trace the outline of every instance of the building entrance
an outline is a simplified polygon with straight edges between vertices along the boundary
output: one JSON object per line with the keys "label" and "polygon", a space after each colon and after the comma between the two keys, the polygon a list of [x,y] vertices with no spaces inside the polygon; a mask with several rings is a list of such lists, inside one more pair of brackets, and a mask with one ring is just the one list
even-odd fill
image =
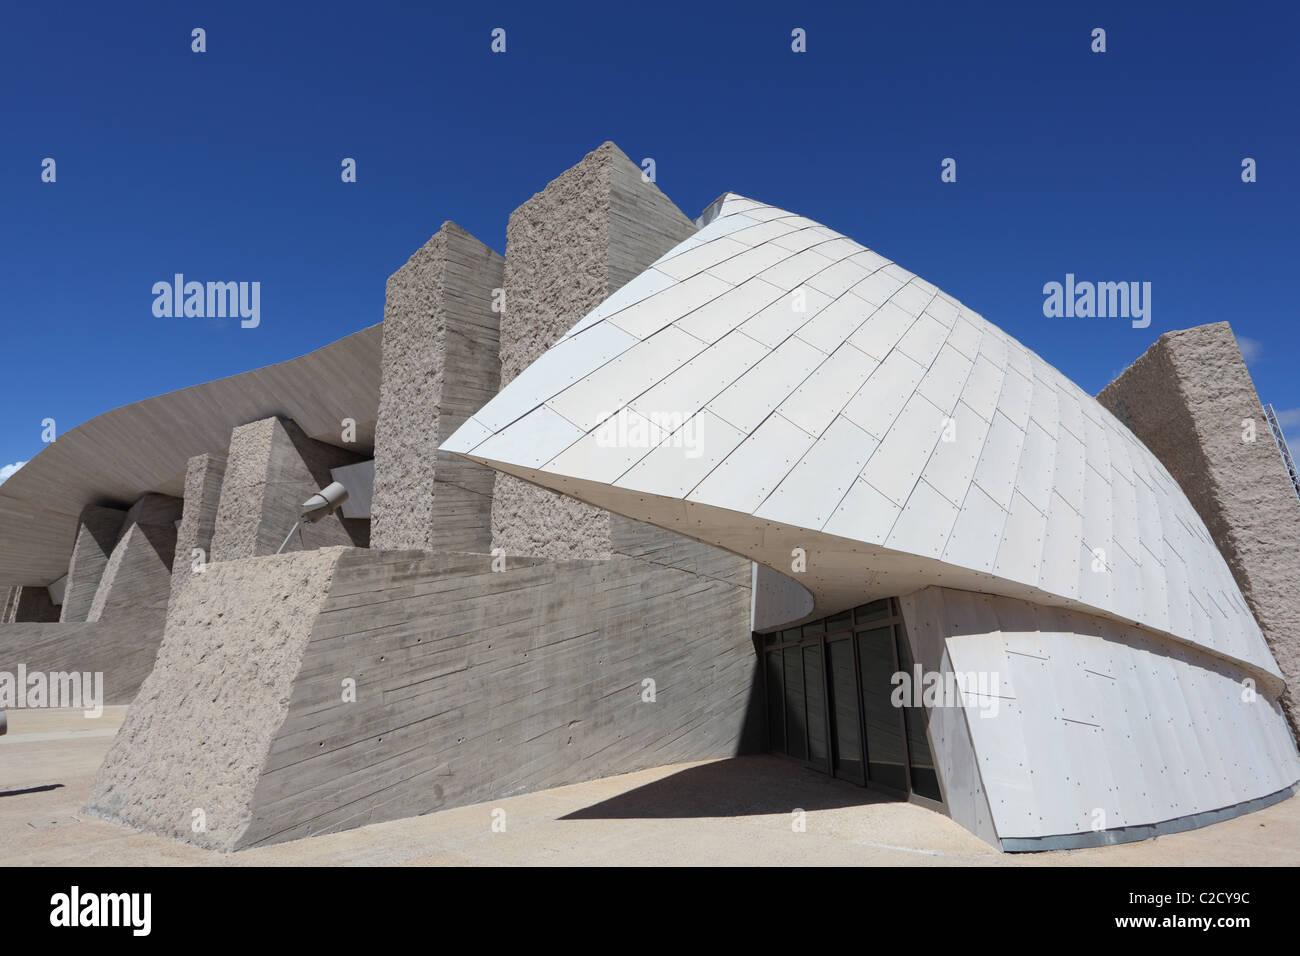
{"label": "building entrance", "polygon": [[893,674],[912,671],[912,661],[897,600],[889,597],[802,626],[760,636],[763,654],[769,749],[827,774],[900,795],[940,802],[942,798],[926,732],[926,717],[923,706],[893,706]]}

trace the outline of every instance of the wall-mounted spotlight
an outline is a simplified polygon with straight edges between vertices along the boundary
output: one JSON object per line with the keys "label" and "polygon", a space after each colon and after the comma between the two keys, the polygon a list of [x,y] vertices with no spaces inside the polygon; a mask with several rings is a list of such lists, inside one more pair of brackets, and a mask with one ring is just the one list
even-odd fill
{"label": "wall-mounted spotlight", "polygon": [[342,483],[336,481],[331,483],[305,501],[300,508],[300,516],[276,553],[281,554],[295,531],[299,530],[303,521],[315,523],[332,514],[348,499],[348,492]]}

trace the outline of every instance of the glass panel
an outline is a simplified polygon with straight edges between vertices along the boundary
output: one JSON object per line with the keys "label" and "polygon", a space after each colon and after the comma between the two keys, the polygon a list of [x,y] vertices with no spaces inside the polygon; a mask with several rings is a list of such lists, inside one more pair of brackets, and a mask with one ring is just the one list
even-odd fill
{"label": "glass panel", "polygon": [[857,607],[854,612],[856,624],[860,626],[865,623],[887,619],[890,615],[890,605],[888,599],[883,599]]}
{"label": "glass panel", "polygon": [[[929,746],[926,730],[927,718],[924,706],[904,707],[904,714],[911,771],[912,791],[918,795],[938,801],[942,799],[938,778]],[[900,669],[911,673],[914,669],[905,631],[901,623],[895,626]]]}
{"label": "glass panel", "polygon": [[826,734],[826,713],[825,688],[822,670],[822,655],[820,645],[803,646],[803,656],[807,710],[807,723],[809,747],[808,759],[822,765],[824,769],[829,769],[827,765],[828,752]]}
{"label": "glass panel", "polygon": [[887,626],[857,633],[861,686],[867,737],[868,774],[871,781],[902,791],[908,790],[902,724],[899,713],[889,701],[892,690],[891,678],[895,670],[892,628]]}
{"label": "glass panel", "polygon": [[783,664],[782,653],[778,651],[765,654],[766,665],[767,697],[767,708],[770,750],[779,753],[786,753],[785,742],[783,676]]}
{"label": "glass panel", "polygon": [[862,755],[856,680],[851,640],[827,641],[827,666],[829,670],[834,739],[834,771],[836,775],[861,784],[865,783]]}
{"label": "glass panel", "polygon": [[926,735],[927,715],[924,706],[895,708],[891,702],[895,669],[912,671],[912,662],[896,599],[886,597],[811,623],[762,636],[766,684],[769,745],[772,752],[783,753],[860,784],[871,782],[902,792],[909,790],[930,799],[941,800],[938,777]]}
{"label": "glass panel", "polygon": [[805,760],[807,756],[803,663],[801,648],[796,647],[788,647],[781,652],[783,656],[785,711],[786,753],[790,756]]}

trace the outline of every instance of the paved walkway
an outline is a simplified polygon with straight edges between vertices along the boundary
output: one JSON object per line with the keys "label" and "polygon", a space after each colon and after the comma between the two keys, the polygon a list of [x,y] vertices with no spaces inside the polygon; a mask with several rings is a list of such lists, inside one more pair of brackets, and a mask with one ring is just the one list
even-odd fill
{"label": "paved walkway", "polygon": [[[232,854],[211,852],[107,823],[81,813],[97,769],[127,708],[117,706],[95,721],[71,711],[10,711],[10,735],[0,738],[0,865],[370,865],[694,865],[1116,865],[1300,865],[1300,799],[1293,798],[1265,810],[1198,830],[1118,847],[1030,854],[1000,854],[942,815],[807,771],[775,757],[753,757],[669,766]],[[806,831],[794,832],[792,809],[805,809]],[[494,811],[504,811],[505,832],[493,832]]]}

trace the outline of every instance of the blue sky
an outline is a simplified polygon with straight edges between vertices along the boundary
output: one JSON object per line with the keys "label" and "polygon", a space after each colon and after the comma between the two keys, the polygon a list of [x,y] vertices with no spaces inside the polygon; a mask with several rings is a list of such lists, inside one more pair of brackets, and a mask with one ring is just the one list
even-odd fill
{"label": "blue sky", "polygon": [[[290,11],[262,3],[170,3],[7,5],[0,14],[1,200],[0,467],[37,454],[45,417],[64,431],[106,410],[141,398],[293,357],[382,319],[385,278],[449,218],[503,253],[508,212],[609,138],[637,162],[652,156],[661,188],[691,217],[726,189],[797,211],[857,239],[954,294],[1095,393],[1165,331],[1226,319],[1243,340],[1260,396],[1277,407],[1300,442],[1300,385],[1295,376],[1300,154],[1296,4],[852,4],[473,4],[317,3]],[[152,286],[179,271],[192,279],[261,282],[261,322],[154,317]],[[1126,319],[1043,317],[1043,283],[1079,279],[1151,282],[1151,326],[1135,330]],[[340,182],[341,158],[357,159],[358,182]],[[1090,52],[1092,28],[1107,29],[1107,53]],[[207,53],[191,53],[191,28],[207,30]],[[939,182],[944,157],[957,159],[957,183]],[[1242,158],[1258,161],[1258,183],[1241,182]],[[506,29],[507,53],[490,52],[492,28]],[[807,30],[807,53],[791,52],[793,28]],[[57,182],[41,182],[43,158],[56,159]]]}

